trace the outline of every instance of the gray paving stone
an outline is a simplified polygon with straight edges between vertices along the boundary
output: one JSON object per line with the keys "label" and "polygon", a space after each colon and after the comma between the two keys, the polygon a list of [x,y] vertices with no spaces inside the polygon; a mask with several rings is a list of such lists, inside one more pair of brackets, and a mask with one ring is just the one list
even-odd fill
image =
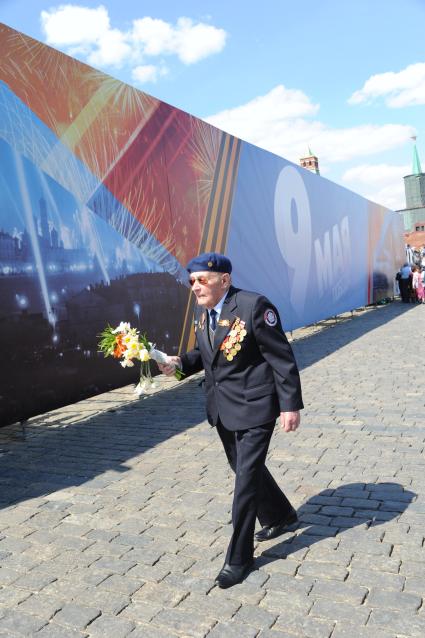
{"label": "gray paving stone", "polygon": [[120,612],[119,617],[145,623],[149,623],[163,608],[161,604],[155,603],[155,601],[149,602],[139,601],[133,600]]}
{"label": "gray paving stone", "polygon": [[131,578],[128,573],[126,577],[118,574],[113,574],[102,581],[98,586],[99,591],[105,590],[115,592],[131,595],[137,591],[144,585],[144,581],[140,579],[135,578]]}
{"label": "gray paving stone", "polygon": [[367,626],[372,629],[377,628],[383,631],[387,630],[403,636],[412,636],[416,638],[422,638],[425,634],[425,619],[415,614],[408,614],[397,611],[384,609],[372,609]]}
{"label": "gray paving stone", "polygon": [[[387,590],[402,591],[404,587],[405,577],[402,575],[374,570],[370,570],[358,567],[351,567],[348,579],[345,583],[352,585],[356,584],[361,585],[369,589],[376,588],[382,590]],[[413,590],[413,593],[418,593],[418,590]]]}
{"label": "gray paving stone", "polygon": [[87,588],[85,592],[82,589],[75,598],[75,601],[79,604],[85,605],[89,601],[91,606],[100,609],[104,613],[111,615],[118,615],[129,603],[131,599],[128,595],[118,592],[114,592],[103,590],[96,588]]}
{"label": "gray paving stone", "polygon": [[14,586],[36,592],[40,591],[48,585],[56,580],[56,577],[50,576],[46,573],[37,573],[29,572],[29,573],[21,577],[14,582]]}
{"label": "gray paving stone", "polygon": [[256,564],[260,569],[268,574],[272,574],[276,573],[280,574],[284,574],[287,576],[295,576],[298,570],[301,563],[296,560],[292,560],[290,556],[288,559],[279,559],[271,560],[266,557],[261,556],[256,559]]}
{"label": "gray paving stone", "polygon": [[293,579],[284,574],[278,573],[272,573],[267,583],[266,589],[268,592],[276,590],[283,591],[289,594],[296,593],[307,595],[312,588],[314,581],[310,578],[301,578]]}
{"label": "gray paving stone", "polygon": [[341,507],[351,507],[356,510],[361,509],[373,510],[377,509],[382,505],[380,501],[369,498],[343,498],[341,505]]}
{"label": "gray paving stone", "polygon": [[351,563],[351,568],[361,571],[362,569],[380,572],[388,572],[396,574],[403,571],[403,566],[407,564],[404,562],[402,566],[400,559],[394,559],[390,557],[382,556],[370,555],[366,553],[362,554],[354,553]]}
{"label": "gray paving stone", "polygon": [[401,574],[407,577],[419,577],[423,576],[424,572],[424,564],[421,562],[417,562],[406,560],[400,561],[399,559],[400,567],[399,569]]}
{"label": "gray paving stone", "polygon": [[86,628],[91,622],[101,614],[101,610],[74,603],[67,604],[59,611],[55,617],[55,622],[63,625],[82,630]]}
{"label": "gray paving stone", "polygon": [[315,561],[307,561],[302,564],[298,570],[299,576],[318,578],[328,578],[332,580],[338,579],[344,581],[348,573],[346,567],[343,565],[339,565],[334,563],[330,563]]}
{"label": "gray paving stone", "polygon": [[115,531],[100,529],[95,529],[89,531],[86,535],[87,538],[97,541],[109,542],[117,536],[118,536],[119,532]]}
{"label": "gray paving stone", "polygon": [[223,590],[215,586],[208,595],[211,597],[216,597],[221,600],[230,598],[235,600],[244,605],[258,605],[265,596],[266,592],[262,589],[245,581],[243,583],[236,585],[229,589]]}
{"label": "gray paving stone", "polygon": [[29,591],[18,589],[11,586],[4,586],[0,591],[0,609],[2,606],[10,608],[18,605],[31,595]]}
{"label": "gray paving stone", "polygon": [[[258,630],[253,627],[232,621],[233,622],[220,622],[215,625],[208,635],[208,638],[255,638],[258,634]],[[279,637],[276,633],[276,638],[280,638]]]}
{"label": "gray paving stone", "polygon": [[133,595],[133,600],[148,602],[152,601],[165,607],[176,606],[181,600],[187,596],[189,592],[186,590],[171,587],[162,582],[160,583],[147,583]]}
{"label": "gray paving stone", "polygon": [[287,604],[283,601],[290,601],[290,608],[298,613],[303,612],[307,615],[313,605],[314,599],[309,597],[306,593],[277,590],[275,591],[267,591],[265,595],[259,603],[260,607],[269,611],[276,612],[280,614],[282,610],[287,608]]}
{"label": "gray paving stone", "polygon": [[12,552],[8,550],[3,550],[5,549],[1,550],[0,551],[0,560],[2,561],[6,558],[12,555]]}
{"label": "gray paving stone", "polygon": [[48,621],[64,606],[65,602],[53,598],[42,593],[38,594],[34,594],[21,603],[17,609],[26,613],[32,614]]}
{"label": "gray paving stone", "polygon": [[97,560],[95,565],[97,569],[104,569],[116,574],[120,574],[123,575],[136,565],[136,562],[131,560],[108,558],[102,558],[99,560]]}
{"label": "gray paving stone", "polygon": [[[166,584],[176,589],[180,589],[184,591],[201,593],[204,594],[208,594],[211,589],[215,586],[215,581],[212,579],[201,578],[189,575],[190,574],[171,573],[162,581]],[[248,578],[246,582],[250,582]]]}
{"label": "gray paving stone", "polygon": [[11,635],[17,634],[25,636],[29,636],[32,635],[40,629],[46,624],[46,621],[40,618],[27,613],[13,610],[8,610],[0,620],[0,629],[6,632],[10,632]]}
{"label": "gray paving stone", "polygon": [[239,602],[233,599],[219,599],[215,597],[195,593],[191,593],[178,604],[178,609],[189,612],[197,612],[208,618],[219,620],[230,620],[235,614],[241,606]]}
{"label": "gray paving stone", "polygon": [[341,624],[337,622],[337,623],[332,634],[332,638],[396,638],[396,632],[389,627],[385,629],[378,629],[376,625],[372,626],[359,627],[358,625],[348,624],[347,623]]}
{"label": "gray paving stone", "polygon": [[20,554],[31,546],[31,542],[24,540],[11,537],[4,537],[0,542],[0,551],[15,553]]}
{"label": "gray paving stone", "polygon": [[422,598],[415,594],[395,592],[394,591],[373,589],[367,597],[366,604],[373,607],[398,610],[404,612],[414,612],[422,605]]}
{"label": "gray paving stone", "polygon": [[[156,547],[154,548],[148,546],[142,550],[140,549],[133,549],[125,553],[126,560],[129,560],[133,562],[132,569],[139,564],[143,564],[153,566],[166,552],[166,551]],[[109,569],[107,565],[103,568]]]}
{"label": "gray paving stone", "polygon": [[43,589],[43,594],[59,599],[67,601],[73,600],[79,597],[83,597],[87,596],[87,586],[84,582],[76,581],[71,577],[67,578],[68,577],[55,581]]}
{"label": "gray paving stone", "polygon": [[130,634],[131,638],[176,638],[177,633],[168,631],[157,626],[149,625],[145,624],[141,624],[136,627],[136,629]]}
{"label": "gray paving stone", "polygon": [[326,599],[316,599],[310,612],[311,615],[336,621],[339,620],[341,621],[354,622],[354,621],[360,625],[366,624],[368,618],[371,610],[364,607],[356,606],[343,602],[330,601]]}
{"label": "gray paving stone", "polygon": [[320,597],[347,602],[351,604],[358,605],[362,604],[368,593],[368,589],[348,582],[330,581],[321,580],[314,583],[310,593],[311,597]]}
{"label": "gray paving stone", "polygon": [[20,577],[20,573],[16,571],[12,570],[9,569],[5,567],[1,567],[0,570],[0,586],[3,586],[8,585],[13,583]]}
{"label": "gray paving stone", "polygon": [[64,627],[54,622],[51,622],[43,627],[40,631],[35,634],[34,638],[85,638],[89,635],[87,633],[74,629],[68,627]]}
{"label": "gray paving stone", "polygon": [[134,622],[121,618],[103,615],[89,625],[88,629],[89,635],[95,638],[126,638],[131,633],[135,626]]}
{"label": "gray paving stone", "polygon": [[170,568],[165,565],[161,565],[159,561],[154,565],[138,564],[134,567],[125,575],[124,579],[136,579],[143,581],[160,582],[166,578],[170,573]]}
{"label": "gray paving stone", "polygon": [[425,582],[424,578],[418,577],[408,577],[404,579],[404,583],[403,592],[414,593],[420,596],[425,600]]}
{"label": "gray paving stone", "polygon": [[274,625],[272,631],[278,631],[293,635],[304,638],[303,627],[308,615],[304,609],[293,609],[288,605],[284,609]]}
{"label": "gray paving stone", "polygon": [[179,635],[191,638],[202,638],[211,630],[216,621],[207,619],[203,615],[193,612],[188,612],[177,609],[163,609],[154,619],[154,624],[169,630],[173,631]]}
{"label": "gray paving stone", "polygon": [[263,570],[258,569],[249,573],[246,579],[247,582],[257,586],[260,587],[264,587],[269,578],[269,575]]}
{"label": "gray paving stone", "polygon": [[283,631],[273,629],[267,630],[262,631],[258,634],[258,638],[306,638],[304,633],[303,635],[299,633],[295,634],[292,632],[288,633],[287,631]]}
{"label": "gray paving stone", "polygon": [[335,624],[333,621],[325,620],[317,618],[307,618],[304,623],[302,630],[305,636],[309,638],[329,638],[333,631]]}
{"label": "gray paving stone", "polygon": [[252,626],[258,629],[269,628],[275,623],[278,615],[277,613],[268,611],[255,605],[246,605],[248,604],[242,606],[234,616],[234,621]]}

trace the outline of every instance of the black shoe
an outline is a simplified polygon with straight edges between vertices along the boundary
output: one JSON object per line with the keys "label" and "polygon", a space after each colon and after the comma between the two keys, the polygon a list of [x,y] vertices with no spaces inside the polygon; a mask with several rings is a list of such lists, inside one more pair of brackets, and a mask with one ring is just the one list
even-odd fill
{"label": "black shoe", "polygon": [[298,522],[297,512],[293,509],[283,520],[275,525],[269,526],[264,527],[254,535],[255,540],[260,542],[270,540],[277,537],[281,535],[285,532],[287,527]]}
{"label": "black shoe", "polygon": [[219,587],[224,589],[229,588],[243,581],[243,580],[249,571],[253,563],[253,560],[251,560],[245,564],[239,565],[232,565],[225,563],[223,567],[217,576],[215,580]]}

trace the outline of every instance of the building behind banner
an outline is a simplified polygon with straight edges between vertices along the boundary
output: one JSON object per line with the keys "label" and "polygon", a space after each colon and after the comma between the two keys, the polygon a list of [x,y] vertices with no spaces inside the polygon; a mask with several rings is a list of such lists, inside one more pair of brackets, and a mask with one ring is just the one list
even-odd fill
{"label": "building behind banner", "polygon": [[187,286],[185,265],[196,253],[213,250],[227,253],[234,263],[234,285],[266,293],[279,309],[285,328],[289,330],[393,295],[394,275],[404,257],[400,216],[282,158],[258,148],[3,25],[0,25],[0,335],[1,359],[0,424],[6,424],[136,380],[137,371],[122,369],[115,361],[103,358],[97,350],[97,336],[107,323],[127,321],[144,332],[159,348],[173,354],[194,345],[193,302]]}

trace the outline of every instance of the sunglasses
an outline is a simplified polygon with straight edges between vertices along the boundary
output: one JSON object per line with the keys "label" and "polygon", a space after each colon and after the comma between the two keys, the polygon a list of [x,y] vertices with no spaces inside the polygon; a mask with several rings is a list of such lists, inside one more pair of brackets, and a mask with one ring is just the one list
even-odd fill
{"label": "sunglasses", "polygon": [[210,279],[206,276],[193,276],[189,277],[189,285],[192,286],[194,285],[196,281],[200,284],[203,285],[208,285],[210,281]]}

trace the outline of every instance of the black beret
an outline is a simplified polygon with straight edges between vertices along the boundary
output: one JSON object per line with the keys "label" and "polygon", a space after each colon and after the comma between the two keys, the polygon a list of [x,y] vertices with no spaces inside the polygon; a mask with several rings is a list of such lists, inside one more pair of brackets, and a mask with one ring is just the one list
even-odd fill
{"label": "black beret", "polygon": [[201,254],[195,257],[187,264],[186,268],[189,273],[196,272],[205,271],[225,273],[232,273],[232,265],[229,259],[224,255],[213,252]]}

